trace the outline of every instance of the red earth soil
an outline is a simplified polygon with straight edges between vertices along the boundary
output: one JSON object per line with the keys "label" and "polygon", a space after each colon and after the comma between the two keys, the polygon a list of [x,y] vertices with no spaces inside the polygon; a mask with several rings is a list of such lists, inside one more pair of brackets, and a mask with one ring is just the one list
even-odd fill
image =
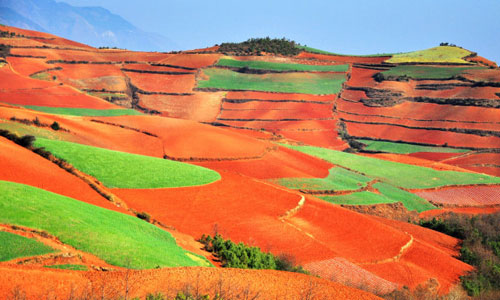
{"label": "red earth soil", "polygon": [[324,111],[328,111],[331,115],[333,108],[333,103],[322,103],[300,102],[284,102],[262,101],[251,101],[239,103],[233,103],[224,101],[222,107],[225,110],[265,110],[304,111],[309,111],[322,113]]}
{"label": "red earth soil", "polygon": [[140,89],[144,91],[151,92],[174,93],[191,93],[195,85],[195,74],[179,75],[151,74],[140,73],[132,72],[128,72],[124,72],[131,81],[133,85]]}
{"label": "red earth soil", "polygon": [[189,70],[176,68],[165,66],[155,66],[148,64],[127,64],[123,66],[125,69],[129,69],[142,71],[161,72],[171,72],[180,73],[178,72],[186,73],[186,72],[190,73],[194,73],[196,71],[192,70]]}
{"label": "red earth soil", "polygon": [[495,131],[499,132],[500,124],[496,123],[485,123],[477,122],[478,123],[465,122],[434,121],[402,119],[389,118],[380,116],[369,116],[349,114],[343,112],[339,112],[339,116],[344,119],[354,121],[366,123],[372,122],[381,123],[388,123],[392,124],[408,126],[413,127],[438,128],[453,129],[473,129],[489,131]]}
{"label": "red earth soil", "polygon": [[334,166],[323,160],[283,147],[279,147],[277,150],[269,152],[262,158],[258,159],[229,161],[205,162],[200,162],[195,164],[211,169],[236,173],[260,179],[283,178],[293,177],[302,178],[323,178],[327,176],[330,168]]}
{"label": "red earth soil", "polygon": [[101,196],[86,183],[82,180],[60,168],[55,164],[32,152],[0,136],[0,180],[10,181],[30,185],[101,207],[118,211],[123,211]]}
{"label": "red earth soil", "polygon": [[352,123],[346,122],[347,130],[349,134],[355,137],[369,137],[377,139],[382,139],[394,141],[401,141],[415,143],[438,145],[442,145],[447,144],[454,147],[475,148],[500,148],[500,138],[491,136],[481,136],[445,131],[441,131],[421,129],[410,129],[396,126],[386,125]]}
{"label": "red earth soil", "polygon": [[348,148],[348,145],[338,136],[338,132],[335,130],[322,130],[318,131],[281,131],[278,133],[288,139],[304,143],[310,145],[320,147],[324,147],[337,150],[342,150]]}
{"label": "red earth soil", "polygon": [[[99,272],[83,272],[30,267],[20,267],[16,268],[0,267],[0,294],[9,295],[16,286],[26,292],[27,300],[45,298],[49,295],[60,298],[67,298],[74,288],[73,294],[80,295],[86,290],[94,295],[102,295],[103,289],[106,297],[116,297],[123,295],[127,281],[129,285],[129,297],[144,297],[149,293],[160,292],[169,297],[175,297],[177,292],[189,286],[193,291],[198,289],[200,293],[213,295],[218,289],[229,297],[238,295],[251,298],[258,295],[257,299],[307,299],[303,297],[312,297],[320,299],[333,299],[372,300],[381,299],[369,293],[326,280],[302,274],[269,270],[255,270],[190,267],[166,268],[155,270]],[[33,282],[44,282],[33,286]]]}
{"label": "red earth soil", "polygon": [[367,94],[363,91],[353,90],[344,89],[341,94],[341,95],[343,99],[353,101],[358,102],[362,99],[364,99],[369,98],[365,95]]}
{"label": "red earth soil", "polygon": [[[19,108],[14,108],[0,107],[0,118],[9,119],[14,116],[19,119],[26,119],[33,120],[38,117],[41,123],[51,124],[55,121],[59,123],[61,127],[68,130],[72,137],[70,141],[93,146],[119,151],[157,157],[163,157],[163,148],[162,141],[155,137],[129,129],[103,124],[92,122],[93,117],[76,117],[72,116],[68,117],[47,114]],[[101,119],[106,121],[106,117]]]}
{"label": "red earth soil", "polygon": [[99,98],[91,96],[68,86],[55,86],[42,89],[18,90],[0,91],[0,102],[21,105],[31,105],[40,106],[59,107],[85,108],[98,109],[121,109],[122,107],[117,106]]}
{"label": "red earth soil", "polygon": [[289,100],[308,101],[329,102],[333,102],[337,96],[335,94],[329,95],[313,95],[307,94],[285,93],[280,93],[258,92],[247,91],[241,92],[237,92],[229,91],[226,96],[227,99],[249,99],[272,100]]}
{"label": "red earth soil", "polygon": [[47,44],[64,45],[88,49],[95,49],[90,46],[69,40],[47,33],[23,29],[7,26],[3,26],[2,30],[8,31],[10,32],[14,32],[20,35],[23,35],[28,38],[33,39],[39,42]]}
{"label": "red earth soil", "polygon": [[421,158],[418,158],[403,154],[384,153],[376,154],[360,153],[358,155],[376,158],[379,159],[391,161],[420,166],[431,168],[438,170],[442,170],[457,171],[466,172],[468,171],[456,166],[451,165]]}
{"label": "red earth soil", "polygon": [[167,64],[186,67],[193,68],[203,68],[215,64],[221,56],[220,54],[188,54],[183,53],[179,54],[172,55],[158,62],[162,64]]}
{"label": "red earth soil", "polygon": [[500,100],[496,94],[500,92],[500,87],[465,87],[461,86],[459,87],[455,87],[452,89],[434,91],[432,90],[427,90],[413,89],[409,95],[413,97],[443,98],[455,98],[478,99],[489,99]]}
{"label": "red earth soil", "polygon": [[31,75],[34,73],[52,68],[55,66],[45,63],[44,59],[33,58],[17,57],[7,57],[7,61],[11,66],[14,72],[26,77]]}
{"label": "red earth soil", "polygon": [[496,206],[496,207],[474,207],[452,208],[447,208],[431,210],[426,211],[419,214],[419,218],[429,218],[438,216],[444,214],[449,213],[462,214],[471,215],[486,214],[490,214],[500,212],[500,207]]}
{"label": "red earth soil", "polygon": [[448,163],[460,165],[469,165],[484,164],[485,162],[496,163],[500,164],[500,153],[476,153],[478,154],[473,154],[455,158],[456,159],[452,159],[445,161]]}
{"label": "red earth soil", "polygon": [[278,132],[284,130],[308,130],[329,129],[336,128],[337,120],[332,118],[331,120],[311,120],[289,121],[274,121],[270,122],[260,121],[220,121],[220,122],[231,126],[240,127],[252,128],[257,129],[263,129],[274,132]]}
{"label": "red earth soil", "polygon": [[500,177],[500,167],[476,167],[472,166],[462,165],[461,167],[475,172],[482,173],[486,174]]}
{"label": "red earth soil", "polygon": [[11,37],[7,38],[0,38],[0,43],[3,45],[7,45],[12,48],[23,47],[37,47],[48,46],[44,43],[42,43],[34,39],[17,37],[9,38]]}
{"label": "red earth soil", "polygon": [[500,69],[496,68],[494,69],[489,69],[473,70],[469,70],[465,73],[463,75],[465,78],[476,81],[498,82],[500,81]]}
{"label": "red earth soil", "polygon": [[374,87],[378,85],[378,83],[374,80],[373,76],[377,73],[382,72],[379,70],[367,69],[363,68],[359,68],[353,67],[351,73],[351,78],[347,81],[346,85],[353,87]]}
{"label": "red earth soil", "polygon": [[346,285],[354,287],[361,287],[365,290],[376,294],[383,295],[388,294],[399,287],[394,283],[386,280],[350,262],[344,258],[338,257],[332,259],[310,263],[305,265],[304,268],[310,271],[312,274],[320,277],[326,279]]}
{"label": "red earth soil", "polygon": [[161,112],[163,116],[174,118],[187,119],[202,122],[211,122],[215,121],[220,111],[221,102],[223,97],[223,92],[217,92],[207,93],[203,92],[194,92],[194,95],[153,95],[139,94],[139,105],[145,108],[157,110]]}
{"label": "red earth soil", "polygon": [[[450,159],[450,158],[463,155],[463,153],[449,153],[429,152],[415,152],[417,153],[414,153],[406,154],[411,157],[419,158],[427,160],[437,161],[437,162]],[[445,162],[448,163],[448,161]]]}
{"label": "red earth soil", "polygon": [[448,188],[439,190],[425,191],[426,190],[414,192],[419,196],[431,202],[449,205],[470,206],[499,205],[500,203],[500,186],[472,186],[468,187],[462,187]]}
{"label": "red earth soil", "polygon": [[337,103],[339,110],[364,115],[375,115],[400,118],[443,121],[444,120],[468,122],[483,122],[498,123],[500,112],[496,109],[482,107],[464,106],[441,105],[430,103],[424,103],[406,102],[390,107],[370,107],[360,103],[353,103],[340,99]]}
{"label": "red earth soil", "polygon": [[483,57],[479,56],[475,56],[473,57],[469,57],[465,59],[468,61],[478,63],[486,66],[497,67],[498,67],[496,63]]}
{"label": "red earth soil", "polygon": [[347,63],[362,63],[375,64],[379,64],[386,60],[392,56],[375,56],[371,57],[367,56],[351,56],[335,55],[319,54],[307,52],[302,52],[295,57],[302,58],[306,58],[331,61]]}
{"label": "red earth soil", "polygon": [[246,108],[239,108],[238,105],[229,105],[234,108],[226,108],[226,103],[223,104],[222,112],[218,118],[225,119],[259,119],[272,120],[295,119],[324,119],[332,117],[333,104],[329,105],[314,104],[308,103],[278,103],[280,104],[265,102],[252,102],[254,105],[252,109],[248,102],[242,107]]}
{"label": "red earth soil", "polygon": [[57,83],[46,81],[33,79],[28,77],[22,76],[18,74],[13,71],[10,65],[6,65],[0,68],[0,78],[3,78],[0,82],[0,91],[7,90],[17,90],[40,89],[55,86]]}
{"label": "red earth soil", "polygon": [[217,46],[211,46],[213,47],[209,47],[196,49],[185,51],[184,51],[185,53],[198,52],[216,52],[221,47]]}
{"label": "red earth soil", "polygon": [[120,117],[108,117],[92,118],[108,122],[125,125],[133,128],[137,128],[158,135],[159,139],[163,144],[163,151],[169,157],[190,159],[190,157],[215,159],[224,158],[244,158],[261,156],[265,153],[273,146],[270,142],[258,140],[254,138],[240,134],[234,131],[228,131],[223,128],[211,126],[188,120],[174,119],[156,116],[122,116]]}
{"label": "red earth soil", "polygon": [[120,69],[120,65],[98,64],[52,64],[52,67],[59,67],[63,70],[51,71],[51,73],[59,77],[68,77],[74,79],[90,78],[99,77],[110,76],[125,77]]}

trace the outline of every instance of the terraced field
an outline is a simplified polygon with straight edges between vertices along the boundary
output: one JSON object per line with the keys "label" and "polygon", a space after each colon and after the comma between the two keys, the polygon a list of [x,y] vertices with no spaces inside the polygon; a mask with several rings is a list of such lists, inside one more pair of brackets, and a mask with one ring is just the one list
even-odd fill
{"label": "terraced field", "polygon": [[283,71],[296,71],[319,72],[347,72],[349,65],[345,64],[339,65],[315,65],[299,64],[281,63],[277,63],[261,61],[239,60],[234,59],[222,58],[217,62],[216,66],[230,67],[235,68],[245,68],[262,70]]}
{"label": "terraced field", "polygon": [[392,58],[388,59],[387,62],[392,63],[450,63],[469,64],[471,63],[463,59],[472,53],[469,51],[458,47],[448,46],[440,46],[424,50],[405,53],[397,54],[393,55]]}
{"label": "terraced field", "polygon": [[57,157],[67,161],[79,170],[91,175],[96,178],[108,187],[131,188],[159,188],[189,186],[208,184],[220,179],[220,175],[216,172],[200,167],[179,162],[104,149],[69,142],[49,140],[40,138],[35,141],[35,146],[39,147],[43,147]]}
{"label": "terraced field", "polygon": [[25,185],[10,182],[0,181],[0,206],[2,213],[0,217],[0,223],[17,225],[44,230],[57,237],[63,242],[76,248],[96,255],[113,265],[138,269],[147,269],[164,266],[209,266],[208,261],[184,250],[176,245],[175,241],[169,233],[143,221],[137,218],[104,209],[36,188]]}
{"label": "terraced field", "polygon": [[340,91],[342,84],[345,80],[345,74],[329,73],[322,74],[312,73],[282,73],[257,75],[255,74],[244,74],[225,69],[210,68],[203,71],[204,75],[209,79],[198,81],[198,88],[210,88],[224,90],[239,90],[260,91],[290,93],[321,94],[334,94]]}
{"label": "terraced field", "polygon": [[423,146],[419,145],[402,143],[397,143],[382,141],[369,140],[365,140],[359,139],[360,142],[367,145],[364,149],[371,151],[377,151],[402,154],[407,154],[419,152],[426,152],[449,153],[465,153],[469,151],[465,149],[460,149],[440,147]]}
{"label": "terraced field", "polygon": [[484,70],[487,68],[481,67],[452,67],[430,66],[408,65],[398,65],[386,71],[381,72],[384,78],[389,79],[395,79],[395,80],[403,78],[421,79],[438,80],[450,80],[471,70]]}
{"label": "terraced field", "polygon": [[79,116],[111,116],[134,115],[142,115],[139,111],[131,109],[102,109],[80,108],[58,107],[39,106],[29,105],[25,105],[23,106],[29,109],[47,113],[54,114],[62,115]]}

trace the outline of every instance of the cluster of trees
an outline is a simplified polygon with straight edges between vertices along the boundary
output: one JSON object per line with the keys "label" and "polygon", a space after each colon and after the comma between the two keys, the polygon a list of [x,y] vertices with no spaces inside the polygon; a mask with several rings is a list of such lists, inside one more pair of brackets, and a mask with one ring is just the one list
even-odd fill
{"label": "cluster of trees", "polygon": [[267,252],[262,252],[260,248],[256,247],[250,247],[240,242],[237,244],[228,239],[229,240],[224,240],[220,234],[216,234],[214,237],[203,235],[199,241],[205,245],[204,249],[212,253],[221,260],[223,267],[250,269],[269,269],[296,272],[307,274],[309,273],[300,266],[296,266],[293,257],[284,254],[277,256]]}
{"label": "cluster of trees", "polygon": [[432,229],[439,231],[462,240],[462,245],[459,259],[475,267],[475,270],[461,277],[462,285],[471,296],[481,296],[481,299],[499,299],[495,297],[500,297],[500,230],[500,212],[495,214],[481,215],[471,217],[453,214],[446,218],[427,220],[429,221],[420,221],[420,225]]}
{"label": "cluster of trees", "polygon": [[252,38],[246,41],[239,43],[222,43],[219,48],[219,52],[229,53],[233,53],[241,55],[259,55],[263,52],[288,56],[290,56],[299,54],[302,50],[297,47],[297,43],[291,40],[285,38],[279,39],[272,39],[268,37],[264,38]]}

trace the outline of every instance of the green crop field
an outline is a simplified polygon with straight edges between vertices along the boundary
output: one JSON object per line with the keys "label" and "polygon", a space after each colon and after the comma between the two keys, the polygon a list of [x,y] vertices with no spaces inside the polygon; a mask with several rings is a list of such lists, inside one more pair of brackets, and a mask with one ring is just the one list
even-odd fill
{"label": "green crop field", "polygon": [[393,186],[388,184],[379,182],[373,185],[380,193],[386,197],[395,201],[400,202],[410,211],[415,210],[420,213],[424,211],[434,209],[438,209],[426,200],[416,195]]}
{"label": "green crop field", "polygon": [[83,271],[87,271],[88,269],[85,265],[71,264],[60,264],[62,265],[57,265],[43,266],[47,268],[60,269],[66,270]]}
{"label": "green crop field", "polygon": [[63,196],[30,186],[11,182],[0,181],[0,223],[18,225],[45,231],[59,238],[62,242],[75,248],[95,255],[113,265],[138,269],[174,266],[209,266],[210,264],[207,260],[183,249],[177,245],[173,237],[167,232],[138,218],[95,206]]}
{"label": "green crop field", "polygon": [[291,63],[277,63],[261,61],[243,61],[232,59],[220,59],[216,65],[219,66],[239,68],[245,68],[266,70],[281,71],[308,71],[331,72],[347,72],[349,66],[347,64],[337,65],[311,65]]}
{"label": "green crop field", "polygon": [[201,185],[210,183],[220,179],[220,175],[216,172],[202,167],[185,163],[158,158],[115,151],[63,141],[58,141],[39,138],[33,143],[37,147],[43,147],[57,157],[67,161],[79,170],[93,176],[103,183],[105,186],[115,188],[162,188],[177,187]]}
{"label": "green crop field", "polygon": [[341,90],[342,84],[346,79],[345,75],[336,73],[326,73],[322,74],[314,73],[297,73],[247,74],[235,72],[227,69],[213,68],[203,70],[205,75],[209,76],[209,80],[202,80],[198,81],[198,88],[213,88],[225,90],[244,90],[273,92],[292,93],[319,94],[333,94],[337,93]]}
{"label": "green crop field", "polygon": [[308,146],[300,146],[282,145],[292,149],[314,156],[321,158],[334,164],[360,172],[370,177],[379,179],[394,186],[412,189],[421,189],[452,185],[484,184],[489,183],[500,183],[500,177],[489,176],[481,174],[451,171],[440,171],[429,168],[388,161],[327,149],[318,147]]}
{"label": "green crop field", "polygon": [[28,135],[50,139],[65,140],[70,140],[74,139],[74,136],[67,132],[61,131],[55,131],[47,127],[43,128],[39,127],[26,125],[21,123],[10,121],[6,121],[4,122],[0,122],[0,129],[7,130],[19,136]]}
{"label": "green crop field", "polygon": [[400,65],[399,65],[381,73],[386,80],[396,80],[400,78],[427,79],[451,79],[469,70],[474,69],[486,69],[483,67],[455,67],[433,66]]}
{"label": "green crop field", "polygon": [[399,143],[381,141],[365,140],[357,140],[367,145],[364,149],[366,150],[377,151],[392,153],[403,154],[407,154],[419,152],[427,152],[450,153],[464,153],[470,151],[466,149],[458,149],[443,147],[424,146],[411,144]]}
{"label": "green crop field", "polygon": [[[17,258],[24,257],[28,257],[42,255],[57,252],[50,247],[43,244],[35,240],[31,239],[18,235],[12,233],[0,231],[0,261],[8,261]],[[0,200],[4,196],[0,193]],[[1,214],[4,214],[3,209]]]}
{"label": "green crop field", "polygon": [[463,59],[465,57],[470,55],[472,53],[469,51],[458,47],[448,46],[440,46],[424,50],[398,54],[396,54],[386,62],[393,63],[454,63],[469,64],[471,63]]}
{"label": "green crop field", "polygon": [[356,190],[365,186],[371,179],[367,177],[339,167],[334,167],[329,170],[329,175],[325,178],[284,178],[269,180],[272,182],[279,185],[292,189],[317,190],[317,191],[324,190]]}
{"label": "green crop field", "polygon": [[367,191],[362,192],[356,192],[351,194],[335,196],[318,196],[322,199],[335,204],[354,205],[368,205],[388,203],[393,203],[398,201],[393,199],[388,198],[383,195]]}
{"label": "green crop field", "polygon": [[133,109],[100,109],[78,108],[56,107],[37,106],[31,105],[25,105],[24,107],[29,109],[43,112],[53,114],[65,115],[80,116],[113,116],[136,115],[142,115],[142,113]]}

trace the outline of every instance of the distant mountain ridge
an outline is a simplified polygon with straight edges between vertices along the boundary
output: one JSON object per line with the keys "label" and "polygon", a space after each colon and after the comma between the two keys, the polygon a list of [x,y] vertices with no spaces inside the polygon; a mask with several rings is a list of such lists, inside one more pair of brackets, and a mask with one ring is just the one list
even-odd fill
{"label": "distant mountain ridge", "polygon": [[75,7],[63,2],[57,2],[53,0],[0,0],[0,23],[21,28],[46,32],[96,47],[116,47],[139,51],[169,51],[178,48],[175,44],[167,38],[159,34],[142,31],[123,18],[101,7]]}

